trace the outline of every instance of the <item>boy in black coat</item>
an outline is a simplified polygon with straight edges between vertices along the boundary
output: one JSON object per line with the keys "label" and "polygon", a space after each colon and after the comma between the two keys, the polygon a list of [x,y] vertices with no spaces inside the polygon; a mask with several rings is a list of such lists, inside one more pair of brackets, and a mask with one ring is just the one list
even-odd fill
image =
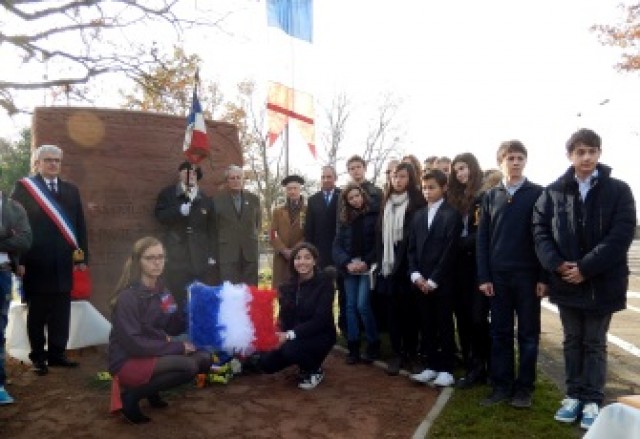
{"label": "boy in black coat", "polygon": [[534,236],[537,255],[543,265],[551,274],[550,301],[557,303],[564,334],[564,351],[567,394],[554,418],[561,422],[573,422],[581,415],[581,426],[587,430],[596,418],[604,397],[604,387],[606,380],[606,336],[613,312],[625,309],[629,272],[627,254],[633,239],[637,220],[633,195],[627,184],[610,176],[611,168],[599,163],[601,152],[601,138],[592,130],[580,129],[566,143],[567,155],[572,164],[565,174],[545,190],[536,203],[533,216]]}

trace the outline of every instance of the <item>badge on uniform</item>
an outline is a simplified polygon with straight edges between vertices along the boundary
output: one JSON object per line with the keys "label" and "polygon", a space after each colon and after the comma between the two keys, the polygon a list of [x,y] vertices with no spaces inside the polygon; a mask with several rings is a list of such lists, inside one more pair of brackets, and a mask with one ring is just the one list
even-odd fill
{"label": "badge on uniform", "polygon": [[83,262],[85,258],[83,250],[79,248],[78,248],[73,251],[73,262],[75,263],[79,263]]}

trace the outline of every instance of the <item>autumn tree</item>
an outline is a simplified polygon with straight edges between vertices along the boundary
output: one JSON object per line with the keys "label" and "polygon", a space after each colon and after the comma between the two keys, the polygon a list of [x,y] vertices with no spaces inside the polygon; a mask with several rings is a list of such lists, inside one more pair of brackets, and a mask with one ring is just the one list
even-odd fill
{"label": "autumn tree", "polygon": [[31,145],[31,133],[30,129],[23,129],[20,138],[17,142],[11,142],[4,139],[0,139],[0,191],[8,194],[12,189],[16,181],[24,177],[29,175],[30,167]]}
{"label": "autumn tree", "polygon": [[[23,110],[17,102],[17,94],[37,90],[57,88],[69,96],[98,76],[110,73],[121,73],[130,78],[137,78],[158,62],[152,40],[172,30],[177,35],[188,29],[203,26],[217,26],[228,14],[223,14],[218,18],[211,18],[214,14],[200,14],[190,18],[178,12],[178,0],[95,0],[31,1],[0,0],[0,44],[3,67],[0,74],[0,105],[10,116]],[[144,26],[148,29],[152,25],[156,26],[153,33],[134,32]],[[42,72],[40,78],[33,72]]]}
{"label": "autumn tree", "polygon": [[617,64],[617,68],[623,71],[640,71],[640,3],[628,5],[619,5],[625,18],[615,25],[595,25],[592,29],[598,33],[603,44],[618,47],[622,49],[621,61]]}

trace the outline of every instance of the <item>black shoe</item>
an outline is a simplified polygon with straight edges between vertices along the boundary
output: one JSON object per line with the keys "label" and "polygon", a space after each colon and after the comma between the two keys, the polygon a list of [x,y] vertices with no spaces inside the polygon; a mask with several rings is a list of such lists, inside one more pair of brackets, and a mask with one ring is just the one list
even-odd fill
{"label": "black shoe", "polygon": [[361,357],[361,360],[363,363],[370,364],[379,359],[380,355],[380,342],[376,342],[368,344],[367,348]]}
{"label": "black shoe", "polygon": [[521,389],[517,389],[511,399],[510,405],[516,408],[522,408],[520,409],[530,408],[532,404],[532,399],[531,394],[529,391]]}
{"label": "black shoe", "polygon": [[345,363],[348,365],[356,365],[358,362],[359,364],[360,359],[358,355],[352,353],[348,353],[345,359]]}
{"label": "black shoe", "polygon": [[494,389],[489,396],[480,402],[480,405],[486,407],[492,406],[502,402],[510,399],[510,393],[505,390],[499,389]]}
{"label": "black shoe", "polygon": [[346,364],[350,365],[354,365],[360,362],[360,341],[354,341],[354,342],[348,341],[348,352],[347,356],[345,360]]}
{"label": "black shoe", "polygon": [[126,391],[121,394],[122,407],[121,412],[124,418],[129,422],[133,424],[142,424],[147,423],[151,421],[151,419],[143,414],[140,409],[138,404],[138,400],[129,392]]}
{"label": "black shoe", "polygon": [[63,357],[58,357],[50,358],[48,361],[48,365],[51,367],[75,368],[79,366],[78,362],[71,361],[66,358],[67,357],[61,356]]}
{"label": "black shoe", "polygon": [[399,355],[388,360],[387,365],[387,369],[386,373],[391,376],[397,376],[399,373],[402,361]]}
{"label": "black shoe", "polygon": [[460,389],[467,389],[479,384],[486,382],[486,375],[484,371],[475,369],[471,371],[464,377],[459,380],[456,387]]}
{"label": "black shoe", "polygon": [[170,405],[166,402],[166,401],[162,399],[158,393],[148,396],[147,398],[150,407],[159,409],[166,408]]}
{"label": "black shoe", "polygon": [[36,375],[43,376],[48,374],[48,369],[47,364],[43,361],[34,361],[33,364],[32,370]]}

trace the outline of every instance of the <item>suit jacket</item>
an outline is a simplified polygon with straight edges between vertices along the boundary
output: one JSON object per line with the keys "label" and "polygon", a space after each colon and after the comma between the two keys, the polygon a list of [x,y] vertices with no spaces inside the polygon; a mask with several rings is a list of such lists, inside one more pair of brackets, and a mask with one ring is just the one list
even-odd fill
{"label": "suit jacket", "polygon": [[408,258],[409,276],[414,272],[419,272],[426,279],[431,279],[438,285],[437,292],[451,290],[452,286],[451,282],[454,271],[455,256],[459,238],[463,227],[461,214],[445,201],[444,201],[436,213],[429,229],[428,224],[428,208],[426,207],[416,212],[411,227],[408,245]]}
{"label": "suit jacket", "polygon": [[[20,182],[16,182],[11,197],[20,203],[26,209],[33,235],[33,240],[31,248],[20,256],[20,265],[25,265],[25,275],[23,279],[23,289],[26,296],[56,293],[70,293],[72,286],[72,273],[74,264],[72,256],[74,250],[63,237],[57,226],[41,208]],[[85,258],[84,262],[88,264],[89,258],[88,243],[86,225],[79,190],[75,185],[58,178],[58,193],[56,197],[75,231],[79,247],[84,251]],[[41,175],[37,175],[36,180],[46,188],[45,182]]]}
{"label": "suit jacket", "polygon": [[158,196],[155,208],[155,217],[165,228],[164,243],[168,256],[168,264],[167,269],[175,271],[186,271],[195,276],[202,276],[208,270],[208,257],[213,257],[212,240],[213,221],[212,214],[213,208],[211,199],[199,189],[194,199],[188,216],[181,215],[180,207],[187,199],[180,184],[173,184],[163,189]]}
{"label": "suit jacket", "polygon": [[215,230],[214,249],[216,261],[223,263],[239,262],[242,254],[245,261],[254,262],[259,261],[259,237],[262,227],[262,213],[259,198],[255,195],[244,190],[241,194],[242,198],[240,214],[236,211],[230,191],[225,191],[214,197],[214,212]]}
{"label": "suit jacket", "polygon": [[337,208],[340,197],[341,189],[335,188],[329,204],[326,204],[323,191],[319,191],[313,195],[308,200],[307,211],[304,232],[305,240],[313,244],[318,249],[320,256],[320,267],[323,268],[330,265],[334,265],[332,254],[332,244],[336,234],[337,226]]}
{"label": "suit jacket", "polygon": [[304,240],[304,226],[307,206],[303,199],[299,219],[292,224],[290,220],[289,212],[286,205],[277,207],[273,212],[271,229],[270,234],[272,246],[274,250],[273,263],[273,273],[272,284],[275,288],[285,281],[289,280],[291,274],[289,270],[289,261],[279,252],[286,248],[290,249],[300,242]]}

